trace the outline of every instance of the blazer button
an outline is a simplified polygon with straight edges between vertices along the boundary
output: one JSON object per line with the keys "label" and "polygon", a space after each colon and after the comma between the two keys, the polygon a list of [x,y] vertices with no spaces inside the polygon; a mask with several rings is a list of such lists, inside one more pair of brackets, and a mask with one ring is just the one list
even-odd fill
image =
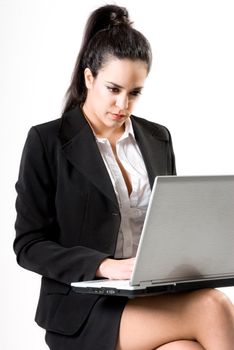
{"label": "blazer button", "polygon": [[117,212],[112,212],[112,215],[115,216],[119,216],[119,213]]}

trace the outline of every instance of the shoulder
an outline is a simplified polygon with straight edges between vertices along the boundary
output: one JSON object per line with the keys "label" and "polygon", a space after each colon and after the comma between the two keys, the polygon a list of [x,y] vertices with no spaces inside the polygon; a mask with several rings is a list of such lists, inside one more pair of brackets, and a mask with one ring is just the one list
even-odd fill
{"label": "shoulder", "polygon": [[28,134],[27,140],[30,141],[30,144],[38,145],[40,144],[44,146],[44,147],[48,149],[52,147],[53,148],[54,146],[59,144],[59,133],[61,122],[61,118],[59,118],[54,120],[32,126],[29,131]]}
{"label": "shoulder", "polygon": [[29,131],[24,145],[22,157],[22,162],[31,166],[34,167],[40,166],[46,162],[48,164],[54,163],[57,157],[57,155],[61,148],[61,144],[59,138],[59,131],[61,120],[61,118],[44,123],[32,126]]}
{"label": "shoulder", "polygon": [[49,137],[58,136],[61,123],[61,118],[57,118],[59,119],[52,120],[47,122],[32,126],[31,130],[35,131],[37,133],[42,137],[44,138]]}
{"label": "shoulder", "polygon": [[134,130],[139,131],[140,129],[142,133],[148,134],[162,141],[169,141],[170,139],[170,133],[168,129],[164,126],[160,124],[132,115],[131,118],[133,125]]}

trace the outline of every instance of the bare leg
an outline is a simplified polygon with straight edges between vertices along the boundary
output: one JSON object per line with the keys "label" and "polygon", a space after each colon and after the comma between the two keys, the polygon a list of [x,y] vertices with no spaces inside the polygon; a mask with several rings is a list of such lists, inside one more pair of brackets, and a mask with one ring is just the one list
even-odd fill
{"label": "bare leg", "polygon": [[181,341],[177,341],[166,344],[157,348],[156,350],[204,350],[204,348],[198,343],[194,341],[190,341],[182,340]]}
{"label": "bare leg", "polygon": [[[177,341],[185,340],[196,341],[196,344],[187,343],[187,350],[192,349],[192,345],[209,350],[233,350],[234,338],[234,309],[232,304],[225,295],[216,290],[210,289],[204,289],[187,293],[162,295],[154,297],[138,298],[129,301],[124,310],[121,320],[117,350],[149,350],[157,348],[164,345],[166,350],[166,346],[176,346]],[[174,344],[167,344],[171,342],[175,342]]]}

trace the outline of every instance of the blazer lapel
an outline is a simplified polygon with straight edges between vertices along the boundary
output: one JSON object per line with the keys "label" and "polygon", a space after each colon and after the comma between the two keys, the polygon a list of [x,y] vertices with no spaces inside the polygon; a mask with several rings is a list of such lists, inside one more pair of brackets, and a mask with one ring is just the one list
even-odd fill
{"label": "blazer lapel", "polygon": [[152,189],[155,177],[159,175],[166,175],[166,168],[167,150],[169,138],[164,129],[160,130],[152,129],[152,124],[145,123],[142,126],[141,119],[134,117],[131,118],[135,135],[136,140],[141,151],[146,167],[148,174],[150,184]]}
{"label": "blazer lapel", "polygon": [[89,125],[83,115],[79,107],[76,107],[74,110],[70,111],[63,116],[60,131],[60,135],[63,145],[63,151],[66,157],[74,166],[81,173],[91,182],[107,197],[118,207],[118,203],[112,183],[107,170],[100,153],[93,133]]}
{"label": "blazer lapel", "polygon": [[[112,183],[107,170],[100,153],[93,133],[88,123],[84,117],[80,108],[77,107],[67,113],[61,118],[60,136],[63,146],[63,151],[66,157],[74,166],[77,170],[84,174],[87,179],[91,182],[107,197],[118,207],[118,203]],[[154,180],[157,175],[165,175],[167,172],[167,158],[169,137],[164,128],[152,128],[152,124],[132,116],[131,118],[136,139],[143,156],[148,174],[151,187],[153,186]]]}

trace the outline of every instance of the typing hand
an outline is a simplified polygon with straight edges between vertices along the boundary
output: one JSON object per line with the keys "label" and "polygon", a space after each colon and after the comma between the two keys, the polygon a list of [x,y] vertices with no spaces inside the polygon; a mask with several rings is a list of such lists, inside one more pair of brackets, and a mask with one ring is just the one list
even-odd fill
{"label": "typing hand", "polygon": [[132,258],[120,260],[111,259],[107,258],[100,264],[96,274],[97,277],[102,277],[110,279],[129,279],[132,273],[133,267],[135,262],[135,258]]}

